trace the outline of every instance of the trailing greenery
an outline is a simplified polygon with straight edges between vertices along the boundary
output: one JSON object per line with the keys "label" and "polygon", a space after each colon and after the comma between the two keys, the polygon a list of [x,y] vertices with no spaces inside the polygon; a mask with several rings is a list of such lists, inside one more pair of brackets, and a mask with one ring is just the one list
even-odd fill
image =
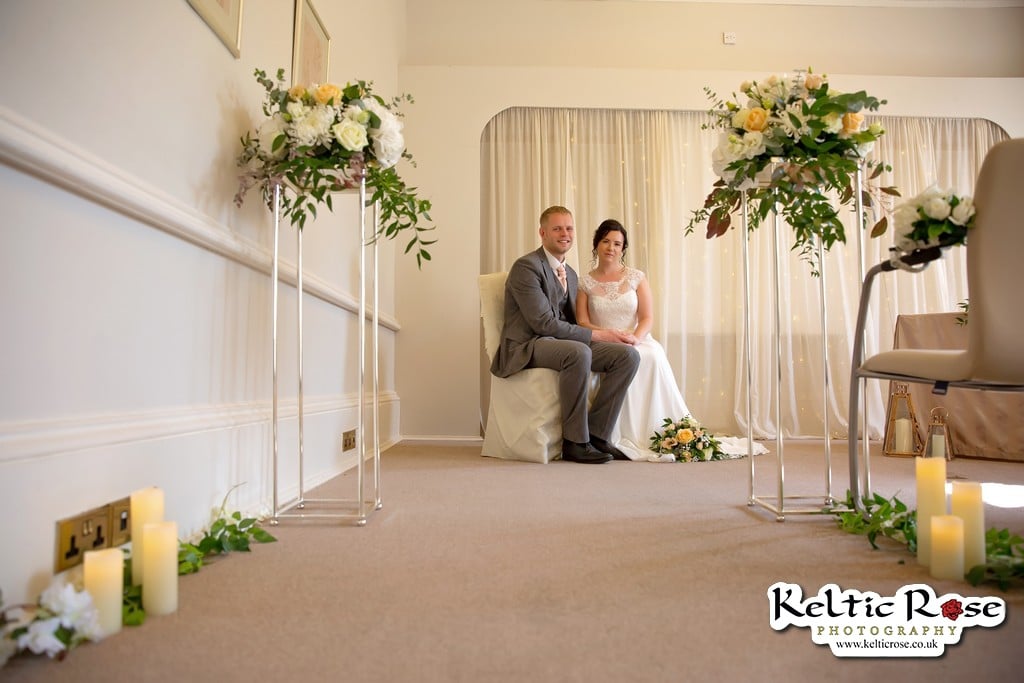
{"label": "trailing greenery", "polygon": [[226,554],[233,551],[249,552],[251,542],[266,543],[275,542],[276,538],[261,527],[258,518],[243,518],[239,510],[229,514],[226,511],[227,498],[238,485],[228,491],[213,523],[197,543],[179,542],[179,576],[197,572],[202,566],[205,559],[213,555]]}
{"label": "trailing greenery", "polygon": [[1024,538],[1016,534],[1012,534],[1006,529],[998,530],[991,527],[986,533],[986,564],[970,568],[966,576],[967,580],[974,586],[986,581],[996,583],[1003,591],[1008,590],[1013,583],[1024,580]]}
{"label": "trailing greenery", "polygon": [[917,519],[916,510],[911,510],[895,496],[888,499],[876,493],[873,497],[863,498],[864,513],[855,510],[851,493],[847,492],[846,507],[852,511],[835,513],[840,528],[850,533],[866,535],[873,548],[877,549],[876,538],[881,535],[906,545],[910,552],[916,554],[917,546]]}
{"label": "trailing greenery", "polygon": [[[863,513],[854,509],[852,496],[848,490],[845,507],[849,511],[835,512],[838,526],[849,533],[866,535],[873,548],[878,549],[876,541],[879,535],[890,538],[905,545],[911,554],[917,555],[917,512],[894,496],[888,499],[878,494],[863,498]],[[986,582],[996,583],[1004,592],[1019,582],[1024,582],[1024,538],[1005,529],[989,528],[986,533],[986,563],[967,568],[965,579],[974,586]]]}

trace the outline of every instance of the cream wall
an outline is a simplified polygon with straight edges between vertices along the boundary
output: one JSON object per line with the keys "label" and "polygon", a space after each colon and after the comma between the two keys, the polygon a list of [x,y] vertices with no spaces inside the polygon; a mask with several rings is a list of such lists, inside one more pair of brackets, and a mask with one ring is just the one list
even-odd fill
{"label": "cream wall", "polygon": [[[183,537],[208,525],[210,512],[237,483],[228,506],[253,513],[272,502],[270,282],[273,218],[254,193],[240,210],[233,205],[239,136],[261,116],[262,93],[252,70],[291,66],[293,0],[244,2],[241,58],[234,58],[185,0],[163,2],[7,0],[0,4],[0,146],[0,513],[0,585],[5,603],[33,600],[51,579],[56,521],[154,484],[166,490],[167,518],[177,520]],[[347,195],[305,231],[304,367],[306,486],[332,477],[354,464],[352,452],[341,454],[341,432],[355,426],[357,408],[358,196]],[[372,79],[380,95],[396,94],[405,30],[405,7],[399,0],[366,3],[316,1],[317,8],[332,38],[331,80]],[[286,225],[282,237],[281,339],[281,501],[297,491],[294,231]],[[392,354],[400,325],[394,310],[394,246],[382,246],[382,436],[385,445],[400,439]]]}
{"label": "cream wall", "polygon": [[[805,65],[829,73],[834,86],[843,90],[864,89],[889,101],[882,111],[887,115],[981,117],[1000,123],[1012,136],[1024,136],[1024,65],[1019,38],[1024,21],[1024,9],[990,10],[971,11],[938,9],[898,10],[620,2],[525,0],[516,3],[464,0],[408,2],[410,31],[406,63],[400,68],[400,88],[416,95],[415,115],[406,124],[420,166],[409,175],[436,204],[432,214],[439,228],[434,262],[421,273],[399,261],[397,314],[403,325],[397,348],[397,388],[402,400],[402,435],[407,440],[469,441],[480,435],[480,346],[476,279],[480,271],[480,135],[491,117],[509,106],[624,107],[706,110],[703,87],[730,94],[744,80]],[[740,33],[740,44],[735,50],[718,44],[721,29]],[[749,19],[756,32],[736,29],[738,17]],[[990,58],[980,62],[961,51],[980,50]],[[969,59],[978,73],[963,76],[963,59]],[[904,45],[913,43],[915,57],[909,62]],[[1013,73],[1014,77],[991,78],[992,73]],[[846,27],[874,27],[861,33]],[[949,41],[954,27],[959,39]]]}

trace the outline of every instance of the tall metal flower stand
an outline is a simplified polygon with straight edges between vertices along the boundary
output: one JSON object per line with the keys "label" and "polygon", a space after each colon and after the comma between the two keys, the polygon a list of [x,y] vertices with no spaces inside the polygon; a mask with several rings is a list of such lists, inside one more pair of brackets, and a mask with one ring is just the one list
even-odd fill
{"label": "tall metal flower stand", "polygon": [[[280,501],[279,445],[278,318],[279,246],[283,183],[273,184],[274,232],[272,274],[272,358],[273,392],[272,408],[273,474],[273,512],[271,523],[275,525],[287,518],[311,519],[320,518],[349,520],[360,526],[365,525],[371,513],[382,508],[381,488],[379,408],[379,288],[377,235],[379,219],[379,207],[375,204],[373,208],[372,225],[368,227],[366,203],[366,186],[364,178],[358,186],[360,213],[358,395],[356,442],[357,453],[355,495],[350,498],[307,498],[304,463],[303,390],[303,291],[302,230],[296,229],[297,355],[298,380],[297,389],[297,439],[298,491],[296,497],[286,502]],[[366,387],[367,299],[367,250],[371,250],[372,275],[371,366],[372,378],[369,394]],[[367,491],[365,470],[367,457],[366,431],[367,411],[369,409],[373,440],[370,457],[372,464],[372,490]]]}
{"label": "tall metal flower stand", "polygon": [[[773,494],[759,494],[756,484],[757,463],[753,450],[753,438],[751,324],[750,269],[749,255],[750,221],[747,197],[744,192],[742,204],[743,237],[742,242],[744,304],[744,334],[747,432],[749,471],[748,505],[762,507],[774,513],[777,521],[784,521],[786,514],[818,514],[838,511],[832,491],[832,472],[829,399],[831,383],[828,348],[828,324],[826,300],[826,272],[823,246],[820,239],[817,244],[818,278],[822,348],[823,376],[822,396],[824,440],[823,467],[823,490],[819,492],[787,494],[785,476],[785,446],[782,434],[782,373],[781,328],[782,306],[780,297],[781,279],[780,219],[777,211],[772,211],[772,228],[771,233],[773,260],[772,301],[774,305],[772,336],[774,360],[775,434],[775,489]],[[856,193],[855,216],[863,217],[862,194],[862,174],[859,169],[856,175]],[[858,250],[861,251],[862,225],[858,225]],[[865,448],[865,476],[869,478],[867,455]]]}

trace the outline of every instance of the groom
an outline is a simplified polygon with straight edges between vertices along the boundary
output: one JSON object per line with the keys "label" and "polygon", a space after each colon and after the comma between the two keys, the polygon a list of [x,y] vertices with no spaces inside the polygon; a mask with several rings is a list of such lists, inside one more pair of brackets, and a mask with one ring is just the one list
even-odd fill
{"label": "groom", "polygon": [[[563,436],[562,459],[580,463],[604,463],[614,459],[629,459],[608,442],[623,402],[626,391],[638,368],[640,356],[622,333],[610,330],[592,330],[576,324],[575,305],[578,278],[574,270],[563,262],[576,237],[572,213],[563,206],[551,206],[541,214],[539,231],[542,247],[517,259],[509,272],[505,287],[505,317],[500,343],[492,363],[491,372],[498,377],[508,377],[525,368],[542,367],[558,371]],[[588,392],[591,371],[603,374],[597,394],[588,413]]]}

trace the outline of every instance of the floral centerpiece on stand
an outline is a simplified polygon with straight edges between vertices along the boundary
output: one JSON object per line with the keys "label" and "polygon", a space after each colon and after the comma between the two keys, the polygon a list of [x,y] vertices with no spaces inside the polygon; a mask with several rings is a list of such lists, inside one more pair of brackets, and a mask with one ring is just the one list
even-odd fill
{"label": "floral centerpiece on stand", "polygon": [[406,151],[398,106],[401,101],[413,101],[408,95],[386,102],[372,91],[372,82],[358,81],[342,88],[330,83],[284,87],[284,69],[278,69],[275,80],[257,68],[255,78],[266,90],[263,112],[267,118],[253,131],[248,131],[241,140],[242,150],[237,163],[243,169],[235,202],[240,207],[248,190],[258,187],[266,204],[273,210],[274,186],[281,185],[281,213],[301,230],[309,216],[316,217],[318,205],[324,204],[333,211],[331,192],[358,187],[364,179],[368,190],[367,203],[380,202],[380,223],[376,237],[394,238],[407,231],[413,235],[405,248],[406,253],[415,252],[418,265],[431,257],[425,247],[436,242],[423,240],[423,232],[434,228],[421,225],[422,220],[429,220],[430,202],[417,196],[416,188],[408,186],[397,173],[396,164],[403,158],[412,161],[412,156]]}
{"label": "floral centerpiece on stand", "polygon": [[691,416],[687,415],[681,419],[665,418],[661,430],[654,433],[650,441],[650,449],[656,453],[673,455],[678,462],[723,460],[729,458],[722,450],[720,442],[697,421]]}
{"label": "floral centerpiece on stand", "polygon": [[[809,72],[783,76],[771,75],[762,82],[744,82],[739,88],[745,100],[734,94],[732,100],[722,100],[707,87],[704,91],[714,104],[709,113],[714,122],[703,127],[722,129],[712,160],[714,171],[719,176],[701,209],[694,211],[686,228],[687,234],[705,223],[707,238],[724,235],[732,223],[732,215],[740,209],[745,194],[748,203],[751,227],[762,223],[774,209],[795,230],[795,249],[812,261],[817,239],[827,249],[837,242],[845,242],[845,231],[832,196],[844,207],[856,200],[856,176],[861,171],[872,180],[892,167],[866,158],[884,131],[880,124],[866,122],[864,111],[875,111],[885,102],[863,92],[843,93],[831,90],[826,76]],[[888,225],[884,216],[872,229],[873,237],[882,234]],[[861,188],[865,208],[872,205],[871,192]],[[878,187],[881,194],[900,195],[893,187]]]}

